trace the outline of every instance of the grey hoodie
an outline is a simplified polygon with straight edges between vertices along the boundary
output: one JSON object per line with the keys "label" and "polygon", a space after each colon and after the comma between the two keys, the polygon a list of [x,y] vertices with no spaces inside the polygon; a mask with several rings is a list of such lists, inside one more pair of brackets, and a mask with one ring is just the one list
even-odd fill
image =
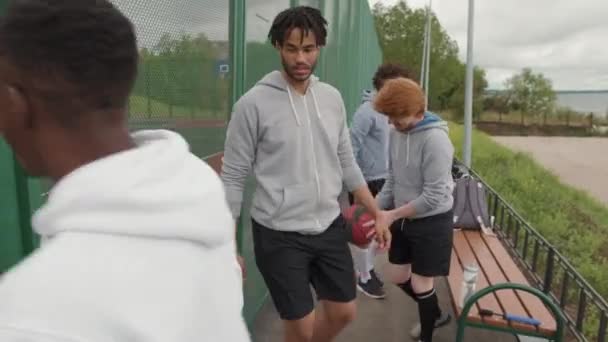
{"label": "grey hoodie", "polygon": [[389,151],[389,175],[383,188],[377,199],[380,207],[385,209],[392,208],[397,208],[411,202],[415,208],[416,214],[413,218],[422,218],[448,212],[453,207],[453,181],[451,175],[451,171],[454,149],[448,135],[448,128],[447,123],[434,114],[427,111],[423,120],[408,132],[402,132],[392,129],[390,134]]}
{"label": "grey hoodie", "polygon": [[350,191],[365,185],[362,174],[354,159],[346,121],[345,107],[340,93],[330,85],[320,82],[313,76],[306,94],[302,96],[289,87],[287,82],[279,71],[274,71],[266,76],[236,102],[228,128],[221,176],[225,185],[228,202],[234,217],[240,216],[245,181],[252,169],[255,176],[256,187],[250,216],[262,225],[275,230],[299,232],[305,234],[317,234],[323,232],[340,213],[338,201],[343,182]]}
{"label": "grey hoodie", "polygon": [[371,102],[376,93],[365,89],[363,93],[363,103],[354,114],[351,129],[351,135],[354,155],[366,181],[371,181],[386,178],[388,173],[388,141],[390,129],[388,118],[374,110],[373,106]]}

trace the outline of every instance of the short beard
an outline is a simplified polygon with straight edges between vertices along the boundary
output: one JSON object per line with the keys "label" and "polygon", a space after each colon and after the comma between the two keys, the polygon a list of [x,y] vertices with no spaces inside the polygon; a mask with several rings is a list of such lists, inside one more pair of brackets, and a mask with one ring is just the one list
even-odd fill
{"label": "short beard", "polygon": [[301,79],[294,75],[291,71],[289,67],[283,58],[281,58],[281,63],[283,67],[283,69],[289,78],[297,82],[305,82],[309,80],[312,75],[313,75],[317,65],[317,62],[311,65],[310,72],[306,78],[305,79]]}

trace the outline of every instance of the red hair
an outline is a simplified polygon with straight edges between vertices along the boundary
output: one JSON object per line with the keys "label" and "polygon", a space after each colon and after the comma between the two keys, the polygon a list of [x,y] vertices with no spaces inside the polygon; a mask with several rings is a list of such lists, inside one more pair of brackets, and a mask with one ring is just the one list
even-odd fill
{"label": "red hair", "polygon": [[387,80],[382,88],[378,93],[374,102],[374,108],[379,112],[391,118],[398,118],[421,115],[425,113],[425,99],[423,91],[418,84],[410,79],[401,78]]}

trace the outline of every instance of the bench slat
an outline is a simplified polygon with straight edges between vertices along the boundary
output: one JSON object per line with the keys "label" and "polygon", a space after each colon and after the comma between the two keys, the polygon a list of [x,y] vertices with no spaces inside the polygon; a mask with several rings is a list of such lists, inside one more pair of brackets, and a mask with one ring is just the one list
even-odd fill
{"label": "bench slat", "polygon": [[[463,268],[462,263],[474,262],[477,263],[473,253],[470,248],[462,233],[454,235],[454,248],[452,252],[451,269],[450,275],[448,279],[450,285],[450,289],[456,314],[460,317],[461,310],[457,305],[459,300],[463,277]],[[478,309],[480,305],[484,305],[484,308],[489,308],[498,313],[503,312],[494,294],[490,294],[480,299],[471,309],[467,318],[469,321],[487,324],[493,326],[502,327],[510,325],[507,321],[498,316],[484,317],[480,317]],[[477,288],[488,287],[488,282],[485,275],[481,271],[478,277]],[[459,250],[462,257],[459,257],[458,252]]]}
{"label": "bench slat", "polygon": [[[450,262],[450,273],[447,278],[451,295],[453,307],[457,316],[460,316],[462,309],[458,305],[458,301],[460,294],[458,290],[461,286],[463,278],[462,267],[459,262],[456,252],[452,249],[452,254]],[[478,316],[478,308],[475,304],[470,311],[470,316]]]}
{"label": "bench slat", "polygon": [[[505,275],[485,243],[482,239],[480,231],[469,231],[464,234],[471,247],[474,246],[473,250],[479,263],[480,267],[486,275],[490,284],[496,284],[508,282],[508,277]],[[513,290],[503,290],[495,293],[500,304],[506,313],[525,317],[529,317],[528,313],[521,302],[520,299]],[[536,328],[528,325],[512,322],[511,326],[518,329],[536,331]],[[507,259],[502,262],[513,262],[511,258]],[[499,248],[505,249],[501,245]]]}
{"label": "bench slat", "polygon": [[[481,239],[483,239],[485,243],[503,270],[503,273],[507,275],[509,282],[530,285],[523,273],[512,260],[512,258],[498,239],[494,237],[482,235]],[[542,322],[540,330],[546,333],[550,333],[555,332],[557,328],[555,320],[553,316],[540,299],[530,293],[522,292],[515,292],[521,299],[530,316]]]}
{"label": "bench slat", "polygon": [[[470,263],[480,264],[475,258],[474,254],[465,238],[465,236],[462,231],[455,231],[453,241],[454,249],[460,262],[459,269],[452,272],[450,272],[450,277],[458,273],[459,280],[456,284],[456,295],[455,300],[459,299],[462,284],[463,270],[463,265]],[[479,306],[493,311],[502,315],[503,311],[495,295],[491,294],[482,298],[478,302]],[[480,270],[476,286],[477,289],[488,287],[489,282],[484,272]],[[476,315],[479,313],[476,309]]]}

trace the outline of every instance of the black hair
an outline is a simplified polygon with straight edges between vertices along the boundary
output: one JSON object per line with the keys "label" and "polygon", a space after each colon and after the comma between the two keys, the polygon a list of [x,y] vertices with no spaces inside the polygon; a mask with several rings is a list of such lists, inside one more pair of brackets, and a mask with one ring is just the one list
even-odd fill
{"label": "black hair", "polygon": [[418,83],[416,74],[410,69],[404,66],[399,64],[390,63],[386,63],[380,66],[379,66],[373,78],[373,84],[376,90],[380,90],[386,80],[397,78],[401,77],[410,79]]}
{"label": "black hair", "polygon": [[[139,57],[135,33],[132,22],[107,0],[11,0],[5,14],[0,23],[0,52],[17,71],[21,75],[31,83],[23,87],[44,99],[48,111],[58,113],[70,109],[100,111],[125,107],[137,75],[137,66]],[[64,115],[73,117],[75,113],[65,113]]]}
{"label": "black hair", "polygon": [[268,35],[269,40],[273,46],[282,46],[293,29],[298,28],[302,30],[304,34],[303,36],[307,36],[311,32],[315,34],[317,46],[325,46],[327,37],[327,22],[319,9],[307,6],[300,6],[289,8],[278,14],[274,20]]}

